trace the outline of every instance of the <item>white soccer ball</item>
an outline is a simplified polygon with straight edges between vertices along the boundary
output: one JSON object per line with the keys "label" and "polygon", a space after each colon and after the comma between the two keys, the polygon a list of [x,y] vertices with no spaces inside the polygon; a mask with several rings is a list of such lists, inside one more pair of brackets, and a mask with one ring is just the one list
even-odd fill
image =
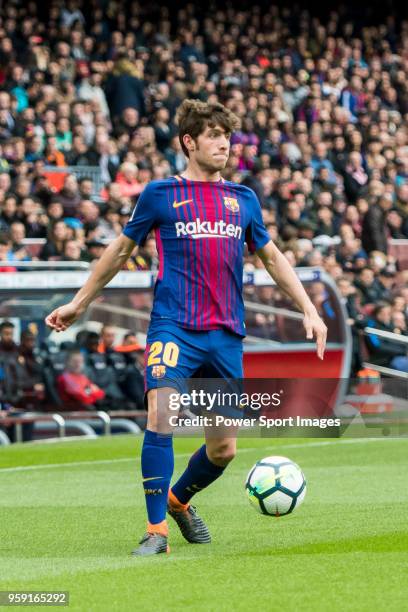
{"label": "white soccer ball", "polygon": [[258,461],[251,469],[247,477],[245,487],[248,498],[252,506],[260,513],[271,516],[282,516],[290,513],[302,503],[306,493],[306,481],[303,473],[298,465],[286,457],[278,456],[271,456]]}

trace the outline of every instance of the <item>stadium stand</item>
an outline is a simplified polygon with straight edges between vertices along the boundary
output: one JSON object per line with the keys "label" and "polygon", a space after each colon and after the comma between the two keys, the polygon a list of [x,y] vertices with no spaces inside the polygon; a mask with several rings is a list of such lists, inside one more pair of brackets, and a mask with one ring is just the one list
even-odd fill
{"label": "stadium stand", "polygon": [[[77,342],[65,341],[58,345],[51,341],[46,341],[39,347],[35,346],[35,335],[28,330],[22,331],[20,346],[13,339],[13,324],[7,320],[0,324],[0,400],[2,405],[22,409],[50,411],[54,410],[65,411],[83,409],[93,409],[95,405],[101,409],[140,410],[144,407],[144,388],[143,369],[144,349],[138,344],[120,345],[118,352],[114,346],[108,354],[101,353],[97,350],[100,343],[99,334],[85,330],[79,337]],[[77,397],[71,392],[74,386],[71,374],[70,360],[78,356],[81,363],[75,365],[73,372],[84,377],[77,383],[82,390]],[[87,402],[85,398],[87,385],[95,385],[95,401]],[[133,334],[125,334],[124,341]]]}
{"label": "stadium stand", "polygon": [[[0,7],[0,273],[26,269],[24,261],[90,263],[100,256],[108,242],[120,233],[147,182],[181,172],[185,165],[174,122],[177,106],[186,97],[223,102],[242,119],[242,129],[233,136],[225,178],[251,186],[259,197],[268,231],[294,266],[320,266],[335,279],[347,310],[353,337],[353,371],[357,370],[367,356],[378,361],[382,340],[362,340],[362,330],[368,325],[408,335],[408,132],[408,22],[390,13],[382,22],[372,13],[348,5],[319,18],[303,7],[279,8],[265,3],[242,9],[215,3],[207,10],[190,3],[173,12],[164,6],[125,2],[105,3],[80,0],[50,3],[46,6],[15,0]],[[119,400],[122,406],[143,406],[141,349],[102,351],[89,331],[87,341],[68,346],[33,346],[33,336],[22,336],[19,347],[0,340],[2,401],[23,407],[34,401],[49,408],[62,405],[57,380],[63,373],[70,350],[79,348],[84,353],[87,376],[112,401]],[[157,270],[158,260],[154,240],[150,240],[126,265],[127,270]],[[251,328],[264,329],[259,335],[273,339],[279,320],[259,313],[250,317]],[[285,307],[285,298],[274,290],[261,296],[262,303]],[[313,297],[329,323],[331,312],[318,286]],[[395,355],[394,367],[407,371],[405,355]],[[245,270],[254,270],[261,264],[248,254]],[[378,303],[385,303],[386,320],[378,319]],[[13,376],[3,376],[13,366]]]}

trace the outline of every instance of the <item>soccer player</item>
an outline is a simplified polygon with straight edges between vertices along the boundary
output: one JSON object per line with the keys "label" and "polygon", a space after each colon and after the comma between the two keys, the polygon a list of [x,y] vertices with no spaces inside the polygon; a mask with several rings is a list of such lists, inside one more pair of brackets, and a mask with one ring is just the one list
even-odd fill
{"label": "soccer player", "polygon": [[[242,290],[244,243],[259,256],[270,275],[304,313],[303,321],[307,338],[316,338],[318,356],[323,359],[327,329],[289,263],[271,240],[264,226],[259,202],[252,189],[222,179],[221,175],[229,156],[231,134],[239,125],[238,117],[220,103],[210,104],[194,100],[184,100],[178,111],[179,139],[189,163],[181,175],[150,182],[139,197],[132,215],[122,233],[107,248],[84,285],[70,303],[57,308],[45,319],[48,326],[62,332],[83,314],[91,302],[122,267],[137,244],[142,246],[153,229],[160,259],[146,349],[146,389],[148,409],[148,421],[142,449],[141,464],[148,519],[146,533],[133,555],[147,555],[168,552],[167,512],[177,523],[184,537],[191,543],[207,543],[211,540],[209,530],[190,502],[195,493],[204,489],[221,476],[236,452],[236,438],[231,435],[212,435],[206,430],[206,443],[194,453],[179,480],[170,488],[174,462],[172,435],[169,419],[169,395],[180,388],[183,380],[190,378],[200,369],[201,375],[229,379],[242,379],[242,342],[245,332]],[[165,377],[170,386],[158,389],[159,381]]]}

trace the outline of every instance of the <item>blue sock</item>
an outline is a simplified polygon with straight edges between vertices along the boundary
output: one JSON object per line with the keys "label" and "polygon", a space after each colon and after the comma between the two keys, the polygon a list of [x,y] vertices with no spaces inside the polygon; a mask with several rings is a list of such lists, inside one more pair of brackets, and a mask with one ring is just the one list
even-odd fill
{"label": "blue sock", "polygon": [[168,492],[174,468],[173,437],[172,434],[160,434],[145,429],[144,439],[141,457],[141,462],[143,482],[149,524],[156,524],[161,523],[166,517]]}
{"label": "blue sock", "polygon": [[196,493],[210,485],[213,482],[224,472],[225,467],[217,466],[209,460],[206,451],[206,445],[204,445],[193,454],[189,461],[187,468],[176,483],[172,486],[171,491],[180,503],[187,504],[193,496]]}

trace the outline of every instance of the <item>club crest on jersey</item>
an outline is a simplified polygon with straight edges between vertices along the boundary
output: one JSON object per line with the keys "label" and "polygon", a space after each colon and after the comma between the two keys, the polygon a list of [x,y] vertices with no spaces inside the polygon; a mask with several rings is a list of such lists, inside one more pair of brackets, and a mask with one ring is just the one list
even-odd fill
{"label": "club crest on jersey", "polygon": [[166,372],[166,366],[162,365],[156,365],[152,367],[152,375],[154,378],[158,378],[160,379],[164,377]]}
{"label": "club crest on jersey", "polygon": [[224,204],[227,209],[234,213],[238,212],[239,210],[239,204],[237,199],[235,198],[228,197],[224,197]]}

